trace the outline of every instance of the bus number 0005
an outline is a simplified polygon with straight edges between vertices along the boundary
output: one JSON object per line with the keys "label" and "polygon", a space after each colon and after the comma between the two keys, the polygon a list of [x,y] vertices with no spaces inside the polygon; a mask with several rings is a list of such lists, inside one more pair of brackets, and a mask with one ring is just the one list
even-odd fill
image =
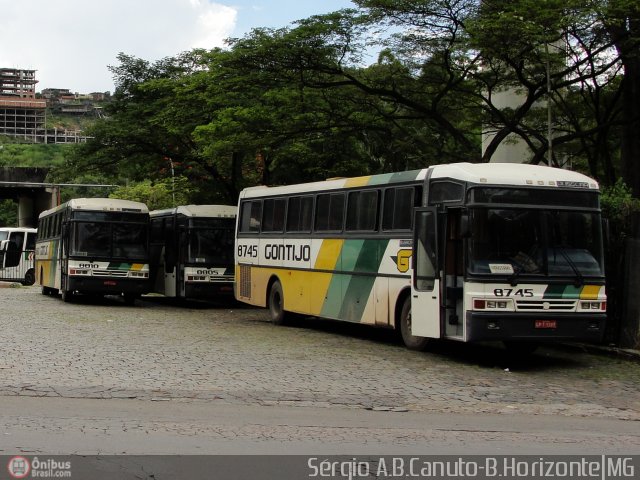
{"label": "bus number 0005", "polygon": [[530,297],[534,297],[533,289],[506,289],[498,288],[493,291],[495,297],[511,296]]}
{"label": "bus number 0005", "polygon": [[252,257],[254,258],[258,256],[258,252],[257,247],[256,245],[238,245],[238,251],[237,253],[239,257]]}

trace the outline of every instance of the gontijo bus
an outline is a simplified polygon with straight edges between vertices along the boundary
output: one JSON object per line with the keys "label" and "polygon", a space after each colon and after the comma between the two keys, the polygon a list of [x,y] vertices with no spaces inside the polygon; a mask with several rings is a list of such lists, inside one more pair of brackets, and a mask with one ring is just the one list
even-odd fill
{"label": "gontijo bus", "polygon": [[130,303],[149,289],[149,262],[148,247],[149,211],[145,204],[131,201],[106,198],[80,198],[71,200],[59,206],[41,213],[39,217],[36,247],[36,276],[44,294],[56,294],[60,292],[64,301],[70,301],[76,293],[95,294],[120,294]]}
{"label": "gontijo bus", "polygon": [[151,223],[150,245],[151,255],[151,283],[152,291],[171,297],[186,298],[202,298],[211,299],[217,296],[233,296],[234,268],[234,232],[237,207],[226,205],[185,205],[174,208],[150,211]]}
{"label": "gontijo bus", "polygon": [[240,192],[236,239],[236,299],[270,309],[273,322],[282,323],[290,312],[398,329],[406,346],[413,349],[423,349],[431,338],[445,338],[464,342],[498,340],[525,349],[541,341],[565,339],[599,342],[604,332],[606,313],[605,279],[598,183],[582,174],[557,168],[517,164],[473,164],[463,163],[434,166],[421,170],[279,187],[252,187]]}

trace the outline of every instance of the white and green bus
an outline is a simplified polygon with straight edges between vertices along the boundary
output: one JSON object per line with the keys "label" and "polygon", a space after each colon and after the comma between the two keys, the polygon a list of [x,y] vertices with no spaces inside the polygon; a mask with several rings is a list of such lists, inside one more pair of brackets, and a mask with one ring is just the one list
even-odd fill
{"label": "white and green bus", "polygon": [[43,212],[39,216],[36,249],[36,277],[44,295],[61,293],[63,301],[71,301],[76,294],[122,295],[127,303],[131,303],[142,294],[149,291],[149,252],[148,248],[149,212],[145,204],[131,201],[107,198],[80,198],[71,200],[59,206]]}
{"label": "white and green bus", "polygon": [[182,299],[211,299],[233,297],[234,267],[234,233],[237,210],[235,206],[221,205],[186,205],[169,209],[150,211],[151,223],[150,243],[151,261],[151,287],[153,292]]}
{"label": "white and green bus", "polygon": [[0,230],[0,280],[5,281],[14,281],[22,283],[24,285],[33,285],[35,282],[34,263],[36,234],[36,228],[18,227],[2,227]]}
{"label": "white and green bus", "polygon": [[278,187],[253,187],[241,191],[236,235],[236,299],[250,304],[269,308],[274,323],[282,323],[289,313],[308,315],[398,329],[407,347],[422,350],[433,337],[462,341],[502,341],[523,351],[542,341],[563,340],[599,341],[603,336],[606,318],[606,302],[601,219],[598,182],[579,173],[549,167],[515,164],[472,164],[463,163],[434,166],[420,170]]}

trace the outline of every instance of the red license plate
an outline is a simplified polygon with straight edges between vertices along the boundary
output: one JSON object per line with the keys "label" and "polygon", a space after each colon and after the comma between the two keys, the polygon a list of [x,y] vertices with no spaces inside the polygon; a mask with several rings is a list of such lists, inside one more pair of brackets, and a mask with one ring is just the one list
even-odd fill
{"label": "red license plate", "polygon": [[102,283],[106,286],[117,286],[117,281],[116,281],[107,280]]}
{"label": "red license plate", "polygon": [[557,321],[555,320],[535,320],[534,328],[539,329],[553,329],[557,328]]}

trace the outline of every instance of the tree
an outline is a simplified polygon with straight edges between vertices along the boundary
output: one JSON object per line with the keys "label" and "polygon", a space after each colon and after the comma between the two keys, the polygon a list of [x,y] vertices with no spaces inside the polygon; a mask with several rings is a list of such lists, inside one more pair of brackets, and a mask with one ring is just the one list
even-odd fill
{"label": "tree", "polygon": [[181,205],[188,204],[192,191],[189,180],[183,177],[165,179],[154,183],[148,180],[116,188],[109,196],[115,198],[136,201],[144,203],[152,210],[175,207]]}
{"label": "tree", "polygon": [[[354,0],[358,8],[311,17],[283,29],[256,29],[244,37],[227,41],[229,48],[188,52],[153,64],[121,54],[119,66],[113,68],[117,86],[109,118],[94,129],[94,140],[81,148],[78,164],[94,164],[115,176],[122,174],[133,180],[165,177],[169,165],[198,184],[209,185],[208,191],[232,202],[242,187],[258,183],[288,183],[320,179],[327,176],[375,173],[454,161],[488,161],[500,143],[515,135],[531,147],[533,164],[547,159],[557,166],[572,156],[585,158],[584,167],[607,184],[617,181],[617,146],[611,143],[621,131],[622,174],[636,192],[633,149],[639,135],[630,135],[638,118],[634,103],[634,66],[637,59],[637,4],[631,0],[588,2],[581,0]],[[511,109],[498,106],[493,97],[506,89],[519,90],[522,102]],[[480,149],[480,134],[483,123],[496,131],[483,155]],[[377,62],[364,61],[374,51],[378,53]],[[550,122],[545,113],[552,110],[555,118]]]}
{"label": "tree", "polygon": [[116,91],[105,113],[107,117],[95,125],[89,133],[90,140],[78,148],[71,163],[72,167],[86,171],[98,171],[109,178],[120,183],[141,181],[147,179],[158,180],[172,176],[185,176],[194,184],[208,184],[208,188],[201,189],[206,193],[205,201],[223,201],[234,196],[235,191],[229,194],[229,187],[219,173],[200,157],[193,141],[192,133],[196,126],[207,122],[211,115],[203,108],[202,91],[198,89],[198,74],[203,68],[203,51],[195,50],[175,57],[164,59],[153,64],[121,53],[118,57],[121,65],[112,68],[116,82]]}
{"label": "tree", "polygon": [[615,48],[620,62],[624,68],[624,77],[621,84],[621,98],[624,122],[621,147],[622,167],[623,176],[636,198],[640,198],[640,169],[637,162],[640,157],[640,103],[640,4],[635,0],[611,0],[604,2],[592,2],[597,9],[599,17]]}

